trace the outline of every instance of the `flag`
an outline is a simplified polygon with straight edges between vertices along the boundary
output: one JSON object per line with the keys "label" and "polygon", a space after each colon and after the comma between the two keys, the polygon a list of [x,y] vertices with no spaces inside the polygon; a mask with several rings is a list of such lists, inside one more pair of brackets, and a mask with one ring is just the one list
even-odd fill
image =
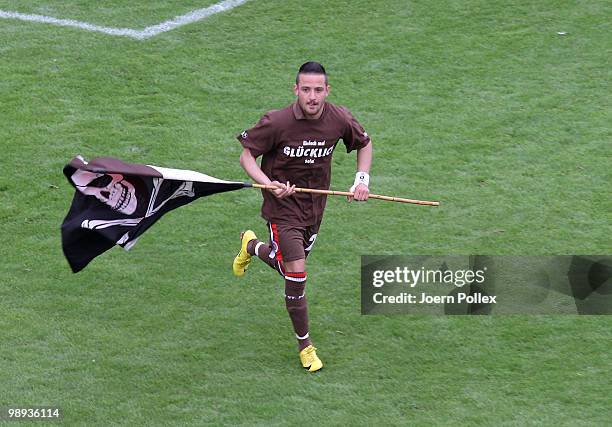
{"label": "flag", "polygon": [[61,226],[62,246],[64,253],[73,272],[79,272],[94,258],[116,245],[128,250],[135,244],[138,238],[162,216],[169,211],[189,203],[198,198],[217,193],[231,191],[251,186],[249,183],[225,181],[194,171],[168,168],[139,164],[130,164],[114,158],[101,157],[88,162],[78,155],[64,167],[63,171],[70,184],[76,189],[70,209]]}

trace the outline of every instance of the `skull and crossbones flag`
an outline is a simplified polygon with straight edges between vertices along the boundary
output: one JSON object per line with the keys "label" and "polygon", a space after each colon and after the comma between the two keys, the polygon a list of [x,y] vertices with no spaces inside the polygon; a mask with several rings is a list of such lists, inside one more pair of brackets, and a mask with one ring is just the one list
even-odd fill
{"label": "skull and crossbones flag", "polygon": [[135,244],[139,236],[143,233],[167,212],[201,197],[251,186],[250,183],[224,181],[195,171],[165,168],[140,164],[130,164],[114,158],[101,157],[88,162],[78,155],[62,170],[70,183],[76,189],[70,209],[61,226],[62,242],[63,251],[73,272],[79,272],[94,258],[116,245],[128,250]]}

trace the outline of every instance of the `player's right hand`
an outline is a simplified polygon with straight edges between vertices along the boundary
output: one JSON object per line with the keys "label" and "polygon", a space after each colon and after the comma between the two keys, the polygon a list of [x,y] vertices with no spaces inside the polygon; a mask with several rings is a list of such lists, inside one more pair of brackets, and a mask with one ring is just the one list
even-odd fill
{"label": "player's right hand", "polygon": [[269,184],[276,187],[276,189],[272,189],[270,190],[277,198],[281,199],[291,195],[295,193],[295,185],[292,186],[288,180],[286,184],[281,183],[277,181],[273,181]]}

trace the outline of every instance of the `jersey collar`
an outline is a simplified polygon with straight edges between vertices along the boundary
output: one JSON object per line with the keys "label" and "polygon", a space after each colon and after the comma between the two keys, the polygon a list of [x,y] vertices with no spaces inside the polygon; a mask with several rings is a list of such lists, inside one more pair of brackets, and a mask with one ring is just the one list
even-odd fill
{"label": "jersey collar", "polygon": [[[302,110],[297,101],[292,104],[292,109],[294,116],[296,120],[308,120],[305,116]],[[323,111],[319,119],[322,118],[326,111],[327,102],[325,101],[323,108]]]}

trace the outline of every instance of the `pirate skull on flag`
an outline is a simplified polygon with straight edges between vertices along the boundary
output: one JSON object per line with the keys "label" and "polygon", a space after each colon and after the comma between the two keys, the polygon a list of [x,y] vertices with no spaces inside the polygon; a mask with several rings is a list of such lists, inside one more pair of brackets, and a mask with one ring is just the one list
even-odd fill
{"label": "pirate skull on flag", "polygon": [[168,211],[189,203],[198,198],[217,193],[231,191],[250,186],[250,183],[224,181],[195,171],[165,168],[147,165],[126,163],[118,159],[107,157],[101,157],[88,162],[79,155],[65,166],[63,171],[70,184],[76,188],[71,207],[61,226],[62,242],[63,251],[73,272],[78,272],[97,256],[116,245],[128,250],[135,244],[139,236]]}

